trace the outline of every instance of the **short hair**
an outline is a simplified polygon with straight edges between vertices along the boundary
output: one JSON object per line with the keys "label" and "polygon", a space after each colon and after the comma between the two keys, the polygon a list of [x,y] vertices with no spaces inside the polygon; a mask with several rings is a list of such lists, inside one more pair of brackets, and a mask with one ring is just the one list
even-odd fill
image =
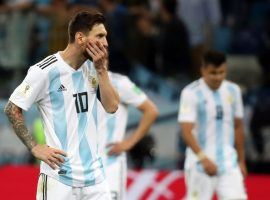
{"label": "short hair", "polygon": [[94,10],[85,11],[81,11],[77,13],[77,14],[73,16],[69,23],[68,29],[69,39],[69,43],[73,43],[75,40],[75,34],[78,32],[82,32],[85,34],[87,34],[90,30],[91,32],[92,27],[97,24],[105,24],[105,19],[104,15],[96,10],[92,9]]}
{"label": "short hair", "polygon": [[216,67],[218,67],[224,63],[226,62],[226,57],[224,53],[218,51],[212,50],[210,50],[206,52],[205,53],[203,56],[203,67],[205,67],[209,64],[211,64]]}

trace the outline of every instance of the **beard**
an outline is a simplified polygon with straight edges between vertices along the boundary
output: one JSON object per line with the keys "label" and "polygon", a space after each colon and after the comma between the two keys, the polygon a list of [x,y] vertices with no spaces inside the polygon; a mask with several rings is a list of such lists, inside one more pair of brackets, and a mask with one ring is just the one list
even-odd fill
{"label": "beard", "polygon": [[92,57],[88,54],[86,50],[85,50],[83,54],[85,58],[90,60],[92,63],[93,61]]}

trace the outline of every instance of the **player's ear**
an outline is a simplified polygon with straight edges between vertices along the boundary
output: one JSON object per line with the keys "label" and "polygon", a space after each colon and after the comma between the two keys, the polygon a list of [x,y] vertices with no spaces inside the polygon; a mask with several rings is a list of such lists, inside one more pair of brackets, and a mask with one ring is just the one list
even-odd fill
{"label": "player's ear", "polygon": [[80,45],[83,45],[85,43],[86,37],[82,32],[78,32],[75,34],[75,38],[76,42]]}

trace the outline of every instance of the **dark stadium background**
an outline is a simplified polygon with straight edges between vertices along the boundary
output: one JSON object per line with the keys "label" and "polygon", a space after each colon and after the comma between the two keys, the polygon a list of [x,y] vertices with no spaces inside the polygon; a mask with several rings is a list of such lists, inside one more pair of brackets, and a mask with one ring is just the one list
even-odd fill
{"label": "dark stadium background", "polygon": [[[185,191],[182,172],[185,145],[181,139],[177,119],[179,96],[182,88],[191,81],[198,78],[201,54],[206,50],[212,48],[226,53],[229,68],[228,79],[237,83],[241,86],[245,108],[245,143],[246,157],[249,174],[246,180],[247,190],[250,199],[270,199],[270,193],[267,189],[270,182],[270,116],[270,0],[202,0],[192,7],[188,7],[190,0],[87,0],[22,0],[14,1],[0,0],[0,154],[0,199],[7,200],[19,199],[28,200],[35,199],[38,169],[35,161],[13,132],[3,112],[4,106],[13,90],[22,80],[27,71],[28,67],[48,55],[64,48],[67,41],[66,29],[68,20],[72,14],[82,9],[100,8],[107,18],[108,22],[110,59],[110,70],[127,75],[140,86],[157,105],[160,110],[160,116],[150,131],[149,137],[129,153],[128,200],[147,199],[168,199],[172,200],[183,198]],[[130,108],[128,127],[130,133],[138,122],[140,115],[134,108]],[[34,107],[26,115],[26,121],[30,130],[34,131],[34,121],[40,117]]]}

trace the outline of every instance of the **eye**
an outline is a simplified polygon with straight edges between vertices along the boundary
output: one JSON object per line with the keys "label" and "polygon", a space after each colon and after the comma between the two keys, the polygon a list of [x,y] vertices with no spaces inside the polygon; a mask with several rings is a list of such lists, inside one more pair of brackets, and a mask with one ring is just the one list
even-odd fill
{"label": "eye", "polygon": [[106,36],[103,34],[99,34],[98,33],[97,38],[102,38]]}

